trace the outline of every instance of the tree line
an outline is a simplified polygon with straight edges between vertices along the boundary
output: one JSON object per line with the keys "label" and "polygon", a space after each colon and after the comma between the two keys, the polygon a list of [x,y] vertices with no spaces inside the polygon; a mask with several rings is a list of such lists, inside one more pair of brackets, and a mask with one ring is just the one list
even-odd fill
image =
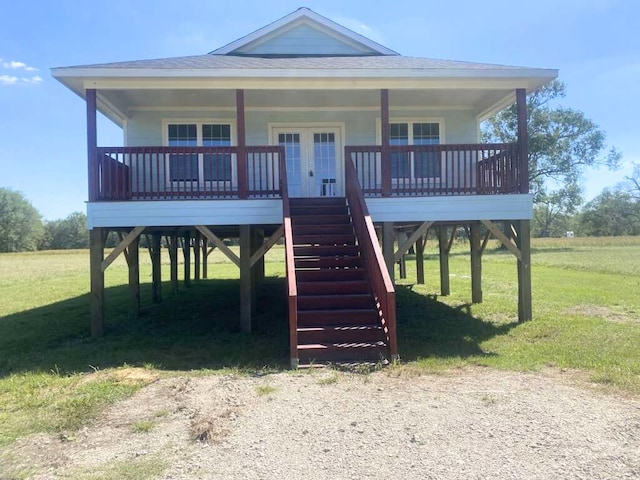
{"label": "tree line", "polygon": [[89,248],[89,237],[86,225],[86,214],[79,212],[75,212],[62,219],[47,221],[42,219],[41,215],[21,192],[6,188],[0,188],[0,253],[41,250],[76,249]]}

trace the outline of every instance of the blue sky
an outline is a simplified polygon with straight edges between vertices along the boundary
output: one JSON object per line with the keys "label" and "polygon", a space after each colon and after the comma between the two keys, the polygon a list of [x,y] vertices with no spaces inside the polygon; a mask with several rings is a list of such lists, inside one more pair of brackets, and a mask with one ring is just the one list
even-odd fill
{"label": "blue sky", "polygon": [[[582,111],[607,133],[607,142],[623,152],[623,168],[616,172],[595,169],[586,176],[585,195],[591,199],[607,186],[613,186],[632,171],[632,162],[640,162],[640,93],[640,3],[635,0],[523,0],[395,1],[384,9],[375,7],[376,2],[347,0],[298,1],[270,0],[225,2],[210,0],[167,2],[160,0],[110,0],[33,2],[0,0],[1,24],[0,41],[0,186],[21,190],[46,219],[61,218],[74,211],[83,211],[87,194],[85,117],[84,102],[49,76],[51,67],[206,53],[287,14],[304,5],[405,55],[560,69],[560,79],[568,83],[568,95],[563,104]],[[98,125],[98,144],[109,146],[122,144],[122,131],[103,118]]]}

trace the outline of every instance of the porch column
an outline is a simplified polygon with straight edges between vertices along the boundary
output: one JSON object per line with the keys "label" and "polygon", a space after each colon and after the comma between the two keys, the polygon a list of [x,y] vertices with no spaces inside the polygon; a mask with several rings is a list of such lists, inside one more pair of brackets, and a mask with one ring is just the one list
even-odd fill
{"label": "porch column", "polygon": [[236,92],[236,112],[238,153],[237,156],[237,168],[238,186],[239,198],[244,199],[248,198],[248,175],[246,151],[245,115],[244,92],[245,90],[239,89]]}
{"label": "porch column", "polygon": [[89,201],[93,201],[97,200],[98,184],[97,145],[97,97],[95,89],[87,89],[86,93],[87,136],[88,182],[88,197]]}
{"label": "porch column", "polygon": [[251,263],[251,225],[239,225],[240,245],[240,315],[241,331],[247,333],[251,332],[252,325],[253,293],[252,294],[253,287]]}
{"label": "porch column", "polygon": [[529,179],[528,156],[528,140],[527,117],[526,89],[516,89],[517,122],[518,153],[520,160],[521,184],[520,193],[529,193]]}
{"label": "porch column", "polygon": [[388,89],[381,89],[381,168],[382,196],[387,197],[391,195],[391,160],[389,147],[390,143],[389,103],[389,93]]}
{"label": "porch column", "polygon": [[471,274],[472,292],[472,303],[482,303],[483,298],[482,291],[482,279],[481,240],[480,225],[477,221],[470,225]]}
{"label": "porch column", "polygon": [[104,272],[102,269],[102,263],[104,259],[104,240],[102,228],[94,228],[89,231],[90,237],[90,303],[91,335],[94,337],[99,337],[103,335],[104,329],[104,300],[105,296],[104,287]]}

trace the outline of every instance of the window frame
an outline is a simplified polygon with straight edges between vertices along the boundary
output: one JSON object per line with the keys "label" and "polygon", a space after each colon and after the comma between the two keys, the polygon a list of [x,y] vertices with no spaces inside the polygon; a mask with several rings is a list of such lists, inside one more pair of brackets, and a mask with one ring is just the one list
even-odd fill
{"label": "window frame", "polygon": [[[197,167],[197,178],[190,180],[179,179],[174,181],[171,176],[171,154],[166,154],[165,160],[166,184],[173,188],[182,188],[193,189],[194,187],[201,188],[208,190],[214,190],[221,187],[225,190],[233,189],[237,184],[237,162],[233,160],[234,156],[231,161],[231,176],[230,180],[205,180],[204,154],[198,154]],[[164,146],[169,146],[169,127],[172,125],[196,125],[196,147],[202,147],[204,142],[203,137],[203,129],[204,125],[223,125],[229,127],[230,139],[230,144],[227,146],[237,146],[236,128],[235,121],[228,119],[215,118],[195,119],[185,118],[175,119],[171,118],[162,120],[162,137]]]}
{"label": "window frame", "polygon": [[[438,144],[441,145],[445,144],[445,123],[443,117],[390,117],[389,124],[407,124],[407,145],[415,145],[414,140],[414,124],[437,124],[439,133],[438,138]],[[408,176],[392,176],[392,185],[396,186],[401,184],[406,185],[427,184],[436,185],[441,182],[443,168],[444,168],[443,156],[441,154],[441,159],[439,175],[435,176],[426,176],[424,177],[415,175],[416,167],[414,154],[411,154],[409,159]],[[381,145],[382,141],[381,126],[381,118],[377,117],[376,121],[377,125],[377,144]]]}

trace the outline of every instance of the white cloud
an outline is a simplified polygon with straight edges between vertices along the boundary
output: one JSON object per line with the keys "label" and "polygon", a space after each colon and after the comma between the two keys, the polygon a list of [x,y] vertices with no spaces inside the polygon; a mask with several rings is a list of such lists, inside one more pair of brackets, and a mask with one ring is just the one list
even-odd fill
{"label": "white cloud", "polygon": [[0,85],[4,85],[5,86],[10,85],[14,85],[20,83],[20,79],[18,77],[14,76],[4,75],[0,75]]}
{"label": "white cloud", "polygon": [[1,70],[17,71],[30,72],[37,72],[38,68],[30,66],[23,62],[14,60],[10,61],[4,61],[0,58],[0,86],[23,85],[35,85],[40,84],[43,80],[40,76],[36,75],[26,76],[21,76],[11,73],[3,73]]}

